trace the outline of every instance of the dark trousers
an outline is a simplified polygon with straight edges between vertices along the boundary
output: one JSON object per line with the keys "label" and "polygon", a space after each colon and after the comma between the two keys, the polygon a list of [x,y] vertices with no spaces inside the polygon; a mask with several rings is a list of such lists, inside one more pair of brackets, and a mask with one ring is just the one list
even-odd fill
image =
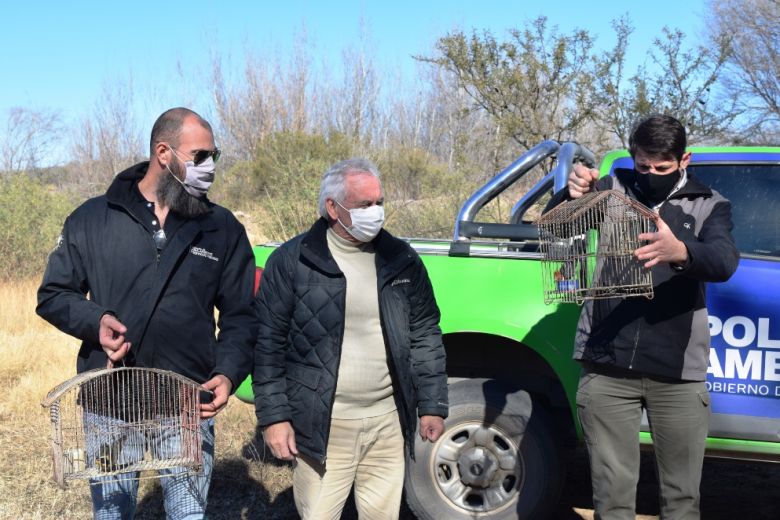
{"label": "dark trousers", "polygon": [[647,411],[655,451],[656,469],[660,485],[660,518],[665,520],[696,519],[700,518],[699,507],[701,474],[710,413],[709,398],[704,382],[681,382],[641,376],[606,373],[585,367],[580,378],[577,395],[578,415],[583,428],[591,466],[595,518],[605,520],[621,519],[634,520],[640,456],[638,437],[643,408]]}

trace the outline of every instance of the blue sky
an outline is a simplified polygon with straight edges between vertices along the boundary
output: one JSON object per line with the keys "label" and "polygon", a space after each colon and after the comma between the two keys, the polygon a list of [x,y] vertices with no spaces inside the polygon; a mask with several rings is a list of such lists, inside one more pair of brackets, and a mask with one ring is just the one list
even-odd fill
{"label": "blue sky", "polygon": [[[11,107],[57,110],[69,124],[90,113],[106,86],[132,81],[133,89],[146,103],[135,110],[151,122],[163,109],[180,104],[207,104],[209,88],[197,89],[197,83],[207,81],[211,56],[218,54],[236,69],[225,73],[239,77],[246,53],[287,57],[298,39],[305,35],[314,57],[338,65],[344,48],[360,46],[361,23],[376,59],[377,71],[411,77],[416,67],[412,54],[429,54],[437,38],[454,29],[489,29],[496,37],[543,14],[564,33],[576,27],[587,29],[597,36],[597,47],[609,48],[614,42],[610,21],[627,13],[635,27],[629,50],[629,62],[633,68],[642,62],[653,38],[659,36],[664,25],[683,28],[693,43],[704,33],[705,0],[634,0],[589,2],[565,0],[461,1],[306,1],[302,0],[250,1],[77,1],[10,1],[3,6],[0,50],[0,129]],[[182,89],[182,75],[193,79]]]}

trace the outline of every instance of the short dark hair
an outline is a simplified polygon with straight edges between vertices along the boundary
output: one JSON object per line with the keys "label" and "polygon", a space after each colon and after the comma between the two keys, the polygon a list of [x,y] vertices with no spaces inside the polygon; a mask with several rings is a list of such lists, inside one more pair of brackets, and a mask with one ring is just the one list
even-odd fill
{"label": "short dark hair", "polygon": [[681,122],[675,118],[667,115],[653,114],[641,120],[634,128],[629,138],[629,151],[633,158],[639,149],[649,155],[655,157],[673,158],[678,161],[682,159],[687,145],[686,132]]}
{"label": "short dark hair", "polygon": [[179,139],[184,121],[190,117],[195,117],[198,123],[213,134],[211,125],[197,113],[189,109],[181,107],[177,107],[168,110],[161,114],[155,122],[152,129],[150,141],[150,154],[153,155],[155,145],[160,142],[167,142],[175,146],[179,146]]}

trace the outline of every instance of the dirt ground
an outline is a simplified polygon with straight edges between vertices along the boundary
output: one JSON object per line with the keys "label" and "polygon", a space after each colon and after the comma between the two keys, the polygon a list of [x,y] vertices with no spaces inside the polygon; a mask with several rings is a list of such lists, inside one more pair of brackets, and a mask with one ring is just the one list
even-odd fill
{"label": "dirt ground", "polygon": [[[747,463],[712,459],[706,459],[704,464],[701,489],[701,520],[776,520],[780,519],[780,464]],[[568,466],[568,474],[556,520],[578,520],[582,518],[593,519],[589,470],[586,453],[582,450],[577,452]],[[654,467],[653,453],[642,452],[640,479],[637,492],[637,519],[657,519],[659,511],[658,488]]]}
{"label": "dirt ground", "polygon": [[[703,469],[701,519],[706,520],[776,520],[780,518],[780,464],[745,463],[708,459]],[[209,518],[216,519],[246,518],[251,519],[297,519],[291,488],[278,492],[272,500],[264,486],[248,477],[244,463],[224,464],[216,468],[209,503]],[[554,520],[577,520],[593,518],[589,472],[586,453],[577,451],[567,466],[569,473]],[[637,500],[637,520],[658,519],[657,481],[653,469],[653,454],[643,453]],[[150,493],[138,507],[143,513],[136,518],[153,519],[162,514],[162,499],[159,491]],[[283,487],[291,468],[275,461],[265,461],[266,474],[276,474]],[[358,520],[351,496],[341,520]],[[404,504],[401,511],[401,520],[412,520],[416,518]],[[246,448],[247,453],[256,453],[260,446]]]}

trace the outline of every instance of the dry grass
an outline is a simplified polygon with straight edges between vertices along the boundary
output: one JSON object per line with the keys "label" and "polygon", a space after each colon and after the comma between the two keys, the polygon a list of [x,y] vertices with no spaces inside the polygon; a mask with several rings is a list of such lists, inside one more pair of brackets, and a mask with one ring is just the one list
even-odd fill
{"label": "dry grass", "polygon": [[[35,297],[38,280],[0,284],[0,383],[5,392],[0,406],[0,519],[90,518],[91,514],[88,486],[85,482],[74,482],[64,491],[53,484],[48,444],[49,420],[40,403],[50,388],[75,374],[75,361],[79,342],[55,329],[35,315]],[[229,406],[218,418],[216,460],[209,505],[210,518],[296,518],[290,491],[291,471],[288,466],[271,461],[255,438],[255,419],[253,407],[232,399]],[[155,480],[142,480],[139,496],[138,518],[163,518],[161,489]]]}
{"label": "dry grass", "polygon": [[257,245],[269,241],[269,237],[263,232],[265,221],[268,217],[268,213],[262,205],[255,203],[249,207],[244,211],[239,210],[234,212],[235,216],[244,226],[251,245]]}

